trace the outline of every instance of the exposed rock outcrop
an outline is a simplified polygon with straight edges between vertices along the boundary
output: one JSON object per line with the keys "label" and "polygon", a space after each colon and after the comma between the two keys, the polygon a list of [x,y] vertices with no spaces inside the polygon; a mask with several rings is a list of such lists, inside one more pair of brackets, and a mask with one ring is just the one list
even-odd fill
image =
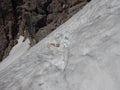
{"label": "exposed rock outcrop", "polygon": [[38,41],[42,39],[56,28],[67,20],[79,10],[91,0],[0,0],[0,39],[0,61],[7,56],[8,56],[11,49],[17,42],[16,39],[21,35],[22,35],[26,38],[29,38],[31,42],[31,46],[38,42]]}

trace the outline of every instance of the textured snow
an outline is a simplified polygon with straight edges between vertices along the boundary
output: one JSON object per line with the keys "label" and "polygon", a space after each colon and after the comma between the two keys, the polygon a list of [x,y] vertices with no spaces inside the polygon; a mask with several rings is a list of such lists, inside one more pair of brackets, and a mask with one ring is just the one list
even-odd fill
{"label": "textured snow", "polygon": [[0,90],[120,90],[120,0],[92,0],[91,2],[64,24],[59,27],[52,33],[47,37],[41,41],[35,46],[30,49],[24,56],[18,58],[8,66],[0,69]]}
{"label": "textured snow", "polygon": [[22,36],[20,36],[17,41],[19,42],[14,46],[10,52],[8,57],[4,59],[2,63],[0,63],[0,69],[4,69],[6,67],[14,61],[21,56],[23,56],[23,54],[25,54],[30,47],[30,43],[29,39],[26,39],[23,43],[24,37]]}
{"label": "textured snow", "polygon": [[[25,52],[26,50],[28,50],[29,47],[30,47],[30,42],[29,39],[27,39],[24,41],[24,37],[22,36],[19,37],[19,39],[17,40],[18,41],[18,44],[13,47],[9,55],[11,57],[12,54],[13,56],[16,55],[16,53],[18,53],[18,50],[21,53]],[[24,42],[23,41],[24,41]],[[21,51],[20,51],[21,50]]]}

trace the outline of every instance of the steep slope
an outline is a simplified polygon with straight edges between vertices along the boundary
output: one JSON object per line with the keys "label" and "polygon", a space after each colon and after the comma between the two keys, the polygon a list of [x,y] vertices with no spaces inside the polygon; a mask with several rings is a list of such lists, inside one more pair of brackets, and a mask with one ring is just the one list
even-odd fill
{"label": "steep slope", "polygon": [[120,79],[120,70],[119,72],[120,64],[120,29],[119,31],[120,25],[120,0],[93,0],[81,11],[80,11],[69,20],[65,23],[59,27],[52,33],[32,48],[24,55],[7,66],[3,66],[4,62],[0,63],[0,90],[120,90],[120,85],[119,87]]}
{"label": "steep slope", "polygon": [[2,61],[1,69],[9,65],[21,56],[25,54],[30,48],[30,43],[29,39],[26,39],[23,43],[24,37],[23,36],[19,36],[21,37],[17,40],[18,42],[19,43],[15,45],[11,50],[8,57],[4,59],[3,63]]}
{"label": "steep slope", "polygon": [[30,39],[30,45],[32,46],[45,37],[54,30],[60,25],[66,21],[79,10],[91,0],[0,0],[0,61],[4,60],[2,59],[9,55],[9,53],[13,46],[17,44],[17,37],[18,39],[20,35],[24,35],[26,37]]}

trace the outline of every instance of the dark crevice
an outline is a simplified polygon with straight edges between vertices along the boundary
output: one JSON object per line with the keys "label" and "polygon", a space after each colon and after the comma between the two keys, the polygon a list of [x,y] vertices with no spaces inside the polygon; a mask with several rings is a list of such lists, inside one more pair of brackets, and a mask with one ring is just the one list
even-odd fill
{"label": "dark crevice", "polygon": [[14,18],[14,24],[12,26],[12,35],[14,40],[18,32],[18,23],[17,25],[18,19],[18,15],[19,17],[16,7],[17,9],[17,5],[16,0],[11,0],[13,12]]}
{"label": "dark crevice", "polygon": [[16,11],[17,4],[15,0],[11,0],[12,5],[13,13],[15,20],[15,24],[17,21],[17,16],[18,18],[17,9]]}
{"label": "dark crevice", "polygon": [[5,25],[5,19],[6,13],[4,9],[3,11],[2,2],[1,0],[0,3],[0,10],[1,14],[0,12],[2,19],[2,24]]}
{"label": "dark crevice", "polygon": [[39,20],[38,21],[35,25],[35,30],[36,28],[35,33],[39,32],[38,31],[40,27],[41,28],[45,26],[46,26],[47,18],[47,16],[45,16],[45,17]]}
{"label": "dark crevice", "polygon": [[43,9],[46,13],[47,16],[49,13],[49,11],[47,9],[49,5],[52,1],[50,0],[48,0],[44,5]]}
{"label": "dark crevice", "polygon": [[92,0],[87,0],[87,2],[90,2]]}

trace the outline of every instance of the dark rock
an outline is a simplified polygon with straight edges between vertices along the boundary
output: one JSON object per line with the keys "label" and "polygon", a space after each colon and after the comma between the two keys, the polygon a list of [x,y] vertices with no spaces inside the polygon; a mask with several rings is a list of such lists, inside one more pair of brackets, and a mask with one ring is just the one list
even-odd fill
{"label": "dark rock", "polygon": [[0,61],[4,58],[9,55],[9,53],[12,48],[17,42],[16,43],[16,38],[21,35],[24,35],[25,37],[30,39],[32,47],[35,43],[33,42],[37,42],[45,37],[59,26],[66,21],[73,15],[80,10],[83,6],[87,4],[90,0],[0,0],[0,26],[4,25],[4,29],[3,26],[0,31]]}

